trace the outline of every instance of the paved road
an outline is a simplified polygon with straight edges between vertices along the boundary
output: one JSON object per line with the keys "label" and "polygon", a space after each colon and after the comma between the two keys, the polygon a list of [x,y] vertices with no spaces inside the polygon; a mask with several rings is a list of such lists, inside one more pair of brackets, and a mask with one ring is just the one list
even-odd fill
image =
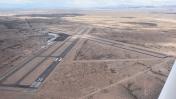
{"label": "paved road", "polygon": [[87,27],[83,26],[76,29],[75,33],[76,31],[75,35],[72,36],[67,38],[65,41],[61,42],[56,42],[52,45],[44,50],[35,55],[36,56],[31,57],[17,68],[13,69],[3,77],[0,80],[0,86],[3,87],[7,87],[24,88],[37,89],[42,84],[55,68],[58,64],[62,62],[62,61],[65,57],[73,48],[78,43],[81,38],[85,38],[91,40],[116,47],[132,51],[148,55],[153,56],[157,58],[164,58],[169,56],[159,53],[142,48],[134,46],[120,42],[118,42],[97,37],[88,35],[89,32],[91,31],[92,27]]}

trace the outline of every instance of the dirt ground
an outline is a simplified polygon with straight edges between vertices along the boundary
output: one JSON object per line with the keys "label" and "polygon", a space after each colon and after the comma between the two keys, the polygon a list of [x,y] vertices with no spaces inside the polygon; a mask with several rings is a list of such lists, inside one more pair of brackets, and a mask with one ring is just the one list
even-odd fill
{"label": "dirt ground", "polygon": [[[0,17],[0,64],[0,76],[14,66],[16,66],[32,55],[34,55],[42,50],[42,46],[48,46],[47,43],[48,38],[47,33],[64,33],[73,37],[72,41],[67,42],[64,46],[68,46],[76,37],[80,37],[77,43],[68,54],[56,67],[38,89],[33,90],[22,88],[8,88],[0,86],[0,99],[157,99],[163,87],[175,60],[176,50],[175,28],[176,28],[175,14],[159,10],[156,14],[152,11],[132,11],[134,10],[126,11],[108,11],[79,11],[75,14],[70,12],[65,14],[58,11],[48,14],[44,12],[40,15],[37,11],[33,14],[26,13],[28,14],[20,13],[19,15],[3,16]],[[60,46],[61,42],[57,42],[56,45],[52,45],[48,50],[39,57],[41,60],[45,56],[52,57],[52,62],[56,61],[53,53],[49,56],[51,52]],[[91,27],[87,34],[75,34],[75,31],[82,33],[86,32],[85,26]],[[62,48],[54,52],[61,53]],[[47,65],[51,62],[43,61]],[[39,68],[35,71],[44,71]],[[26,78],[25,83],[31,79]],[[29,77],[33,80],[33,75]],[[46,68],[48,66],[42,66]]]}
{"label": "dirt ground", "polygon": [[47,46],[48,46],[48,42],[47,42],[50,37],[49,37],[48,33],[56,33],[54,34],[60,33],[64,33],[70,35],[72,35],[74,29],[79,26],[79,23],[76,23],[65,21],[59,18],[66,16],[72,16],[69,14],[56,14],[48,16],[44,14],[35,14],[35,16],[33,18],[32,15],[23,15],[5,16],[1,16],[0,19],[0,64],[0,75],[4,74],[6,72],[11,68],[17,66],[15,65],[21,62],[25,60],[22,60],[28,57],[28,56],[35,55],[38,51],[42,50],[42,47]]}
{"label": "dirt ground", "polygon": [[111,45],[107,45],[100,43],[99,43],[92,41],[88,40],[86,41],[85,41],[80,51],[78,53],[77,51],[77,56],[75,56],[75,60],[100,60],[121,59],[138,59],[149,58],[147,59],[153,58],[157,58],[149,55],[148,55],[136,52],[129,50],[116,47],[110,46]]}
{"label": "dirt ground", "polygon": [[87,15],[83,16],[79,16],[72,18],[67,17],[64,19],[68,20],[73,21],[86,23],[94,25],[95,27],[97,27],[92,30],[91,35],[101,37],[112,40],[128,43],[137,45],[160,51],[167,54],[174,55],[175,55],[176,48],[175,41],[175,34],[176,22],[175,20],[176,14],[168,14],[163,11],[154,13],[151,11],[120,11],[115,12],[107,11],[107,13],[100,12],[88,13]]}

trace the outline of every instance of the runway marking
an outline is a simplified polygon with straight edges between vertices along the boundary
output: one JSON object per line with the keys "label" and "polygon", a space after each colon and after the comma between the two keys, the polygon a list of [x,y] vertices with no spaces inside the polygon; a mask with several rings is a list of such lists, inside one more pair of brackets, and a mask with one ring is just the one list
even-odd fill
{"label": "runway marking", "polygon": [[[68,40],[63,43],[53,51],[50,55],[45,57],[42,61],[43,62],[41,62],[35,66],[31,70],[27,71],[27,73],[18,81],[14,84],[4,84],[0,83],[0,88],[1,86],[4,87],[19,88],[36,89],[42,84],[49,75],[55,68],[71,50],[77,43],[80,39],[78,38],[81,38],[77,36],[73,36],[68,39]],[[22,81],[31,73],[41,64],[49,58],[50,56],[51,55],[58,50],[65,44],[66,44],[67,41],[73,42],[70,45],[63,49],[65,50],[58,56],[54,57],[56,59],[43,71],[31,85],[20,85],[21,80]],[[41,52],[35,56],[34,56],[28,60],[18,68],[12,69],[14,70],[4,76],[3,81],[4,81],[19,70],[21,70],[21,68],[25,67],[25,65],[34,59],[39,56],[40,58],[40,55],[44,52],[48,50],[46,48],[45,50]],[[84,27],[80,29],[79,30],[77,34],[82,35],[84,33],[88,32],[89,28]]]}

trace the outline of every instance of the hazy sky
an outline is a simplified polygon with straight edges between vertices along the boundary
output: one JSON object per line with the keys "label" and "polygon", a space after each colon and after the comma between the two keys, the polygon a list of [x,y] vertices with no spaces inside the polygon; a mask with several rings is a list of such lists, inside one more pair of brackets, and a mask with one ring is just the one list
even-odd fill
{"label": "hazy sky", "polygon": [[176,5],[176,0],[0,0],[0,8],[49,8],[47,7],[52,8],[84,8],[101,7],[110,7],[126,5],[156,5],[154,6],[161,5]]}

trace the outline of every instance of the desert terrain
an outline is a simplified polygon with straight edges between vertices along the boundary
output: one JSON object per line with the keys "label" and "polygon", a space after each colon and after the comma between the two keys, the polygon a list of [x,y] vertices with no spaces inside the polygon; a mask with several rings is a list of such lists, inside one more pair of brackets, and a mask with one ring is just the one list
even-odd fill
{"label": "desert terrain", "polygon": [[92,11],[86,10],[65,11],[59,10],[53,10],[49,11],[28,11],[6,12],[8,13],[1,12],[0,21],[0,99],[157,99],[165,83],[174,63],[176,54],[176,14],[168,10],[96,10]]}

